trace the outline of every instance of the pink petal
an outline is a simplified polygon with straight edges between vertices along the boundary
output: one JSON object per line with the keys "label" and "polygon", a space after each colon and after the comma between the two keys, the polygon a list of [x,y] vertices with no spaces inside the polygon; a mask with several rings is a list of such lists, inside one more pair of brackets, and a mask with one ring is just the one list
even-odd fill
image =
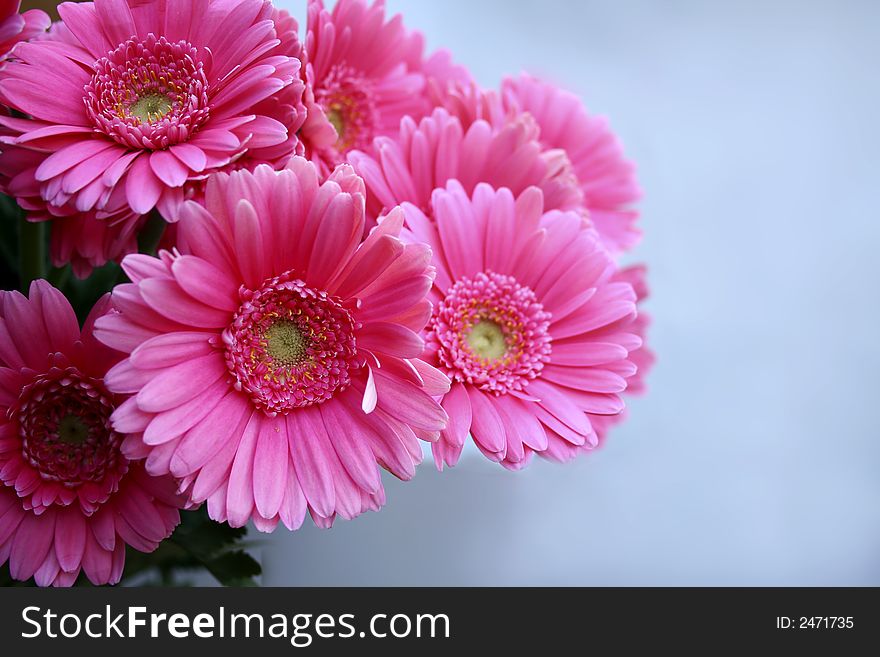
{"label": "pink petal", "polygon": [[215,496],[221,496],[225,513],[227,483],[233,460],[241,438],[240,430],[243,429],[244,415],[237,429],[239,433],[233,435],[219,446],[209,457],[207,461],[198,473],[190,496],[194,503],[200,503]]}
{"label": "pink petal", "polygon": [[82,563],[82,568],[90,582],[96,586],[107,584],[111,578],[113,564],[111,552],[104,549],[99,545],[93,537],[87,537]]}
{"label": "pink petal", "polygon": [[442,405],[448,416],[449,420],[446,428],[441,431],[444,439],[453,445],[459,446],[465,443],[472,424],[472,412],[469,394],[464,384],[454,383],[443,400]]}
{"label": "pink petal", "polygon": [[547,449],[548,439],[546,432],[535,414],[535,402],[529,402],[506,395],[499,399],[510,422],[517,426],[520,437],[523,443],[530,448],[539,452]]}
{"label": "pink petal", "polygon": [[0,95],[19,111],[33,116],[34,118],[53,123],[76,125],[85,125],[88,121],[81,98],[79,104],[74,97],[63,97],[55,98],[45,92],[44,88],[36,81],[28,81],[11,78],[0,80]]}
{"label": "pink petal", "polygon": [[332,471],[327,455],[332,451],[320,413],[316,408],[308,407],[291,412],[287,417],[288,437],[291,457],[298,481],[309,504],[320,516],[329,517],[334,513],[335,503],[335,494]]}
{"label": "pink petal", "polygon": [[38,516],[31,513],[25,513],[13,539],[9,560],[9,567],[12,577],[19,580],[26,580],[33,576],[37,569],[42,565],[53,542],[55,530],[55,518],[56,514],[50,511]]}
{"label": "pink petal", "polygon": [[[228,523],[234,527],[244,526],[250,517],[254,507],[254,485],[253,476],[255,452],[262,422],[261,413],[257,411],[251,415],[243,431],[235,456],[229,478],[227,492],[227,509]],[[282,490],[280,480],[277,487]]]}
{"label": "pink petal", "polygon": [[130,357],[130,361],[133,366],[140,369],[156,369],[170,367],[191,359],[213,353],[214,347],[208,342],[213,334],[201,332],[174,332],[157,336],[146,341],[133,351]]}
{"label": "pink petal", "polygon": [[184,434],[201,421],[219,405],[229,388],[229,384],[221,377],[202,392],[187,402],[173,409],[154,415],[148,415],[151,420],[143,430],[143,442],[147,445],[155,446],[166,443]]}
{"label": "pink petal", "polygon": [[11,337],[19,352],[24,359],[25,364],[39,371],[45,366],[49,354],[54,351],[51,347],[46,329],[37,304],[29,302],[24,296],[16,292],[5,295],[4,309],[5,320],[8,325],[14,327]]}
{"label": "pink petal", "polygon": [[171,462],[171,472],[179,478],[193,473],[203,466],[229,442],[234,441],[237,445],[241,438],[245,419],[250,417],[251,406],[240,394],[233,391],[228,394],[216,407],[213,411],[186,433],[177,448]]}
{"label": "pink petal", "polygon": [[175,259],[172,265],[172,271],[177,281],[184,290],[195,299],[214,308],[231,312],[237,310],[239,304],[236,297],[237,284],[229,274],[219,269],[209,262],[194,256],[184,255]]}
{"label": "pink petal", "polygon": [[287,477],[287,482],[282,503],[279,512],[279,516],[286,527],[291,530],[297,529],[302,525],[307,509],[307,502],[299,485],[294,468],[288,458]]}
{"label": "pink petal", "polygon": [[[51,548],[47,553],[46,558],[41,566],[34,574],[34,579],[37,586],[42,587],[51,586],[55,582],[60,570],[60,566],[53,550]],[[74,571],[78,572],[78,566]]]}
{"label": "pink petal", "polygon": [[35,172],[35,176],[38,181],[47,181],[98,154],[106,152],[116,152],[121,156],[125,151],[116,143],[98,139],[73,143],[48,156],[40,165]]}
{"label": "pink petal", "polygon": [[578,367],[600,365],[624,359],[627,357],[627,350],[622,346],[612,343],[590,342],[558,342],[554,341],[552,349],[552,363],[560,365]]}
{"label": "pink petal", "polygon": [[539,379],[530,382],[527,389],[530,394],[534,395],[540,399],[539,405],[568,426],[584,436],[592,434],[592,428],[585,414],[576,405],[573,401],[566,397],[562,391],[553,384]]}
{"label": "pink petal", "polygon": [[578,390],[605,393],[618,393],[626,389],[626,381],[624,377],[608,370],[595,367],[563,367],[547,364],[542,372],[542,379],[553,382],[559,385]]}
{"label": "pink petal", "polygon": [[426,393],[412,385],[384,375],[377,371],[376,382],[380,406],[389,413],[412,426],[431,431],[438,431],[444,428],[448,418],[443,408]]}
{"label": "pink petal", "polygon": [[363,215],[355,210],[353,198],[348,194],[339,194],[332,200],[319,226],[312,248],[307,275],[309,284],[322,289],[337,271],[341,263],[347,263],[363,232]]}
{"label": "pink petal", "polygon": [[152,170],[159,179],[166,185],[170,187],[180,187],[185,183],[190,173],[189,169],[177,158],[171,152],[159,150],[152,153],[149,159]]}
{"label": "pink petal", "polygon": [[327,433],[339,459],[348,474],[360,488],[369,492],[375,492],[381,486],[381,482],[373,453],[363,435],[362,424],[357,421],[356,417],[352,417],[343,405],[330,401],[319,406]]}
{"label": "pink petal", "polygon": [[248,200],[241,199],[235,207],[235,243],[239,267],[245,284],[252,289],[257,289],[262,282],[268,277],[269,271],[265,254],[264,237],[261,232],[259,219],[253,206]]}
{"label": "pink petal", "polygon": [[79,568],[83,557],[85,547],[87,530],[85,520],[78,508],[67,508],[57,514],[55,537],[55,553],[61,568],[65,571],[70,572]]}
{"label": "pink petal", "polygon": [[[176,158],[190,170],[196,173],[202,172],[205,169],[207,161],[205,153],[198,147],[188,143],[182,143],[171,146],[169,150]],[[180,3],[181,7],[187,3]]]}
{"label": "pink petal", "polygon": [[42,279],[32,283],[30,291],[31,301],[39,304],[49,343],[54,351],[67,352],[80,336],[79,324],[75,314],[70,304],[62,293]]}
{"label": "pink petal", "polygon": [[138,433],[144,431],[150,423],[150,419],[154,416],[141,411],[137,404],[136,398],[129,398],[114,411],[112,415],[113,428],[120,433]]}
{"label": "pink petal", "polygon": [[287,435],[287,426],[284,418],[262,418],[253,465],[253,499],[259,514],[265,518],[272,518],[279,512],[287,486],[289,457],[289,445]]}
{"label": "pink petal", "polygon": [[504,429],[505,425],[494,406],[493,400],[476,388],[468,387],[467,392],[471,404],[472,416],[471,432],[475,441],[490,452],[503,455],[506,448],[506,437]]}
{"label": "pink petal", "polygon": [[227,372],[223,359],[219,352],[197,358],[170,368],[157,375],[138,392],[137,399],[142,410],[155,413],[168,410],[179,406],[197,395],[220,378],[226,376]]}
{"label": "pink petal", "polygon": [[404,245],[398,238],[384,234],[368,249],[362,247],[358,254],[356,265],[350,268],[338,284],[328,286],[328,291],[344,298],[355,295],[376,280],[388,265],[399,257],[404,252]]}
{"label": "pink petal", "polygon": [[449,378],[438,369],[418,359],[410,359],[409,362],[417,372],[422,380],[422,389],[428,394],[435,397],[442,396],[450,391],[451,383]]}
{"label": "pink petal", "polygon": [[102,26],[93,3],[81,4],[70,2],[58,4],[58,12],[65,25],[90,53],[97,59],[104,56],[121,42],[110,43],[105,36]]}
{"label": "pink petal", "polygon": [[418,334],[400,325],[386,322],[371,322],[362,327],[357,334],[357,343],[359,348],[403,358],[416,358],[421,354],[424,348],[424,342]]}
{"label": "pink petal", "polygon": [[139,214],[147,214],[155,207],[164,189],[161,182],[151,170],[149,155],[143,154],[133,162],[127,174],[125,188],[127,199],[132,210]]}
{"label": "pink petal", "polygon": [[115,525],[113,521],[113,510],[109,507],[105,506],[100,509],[90,517],[88,525],[93,536],[100,546],[109,551],[115,549],[116,539]]}
{"label": "pink petal", "polygon": [[180,285],[175,281],[167,279],[153,278],[142,281],[139,286],[143,300],[153,309],[164,316],[183,325],[187,325],[198,328],[209,328],[216,329],[225,328],[230,322],[232,317],[230,312],[209,306],[183,292]]}
{"label": "pink petal", "polygon": [[114,499],[118,512],[118,517],[122,516],[132,529],[151,542],[158,542],[165,538],[168,533],[165,522],[152,500],[138,485],[127,486],[123,494]]}

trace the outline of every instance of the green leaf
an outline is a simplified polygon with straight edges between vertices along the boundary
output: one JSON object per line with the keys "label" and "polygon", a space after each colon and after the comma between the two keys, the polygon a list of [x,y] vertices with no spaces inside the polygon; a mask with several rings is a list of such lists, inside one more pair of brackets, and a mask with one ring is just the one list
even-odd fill
{"label": "green leaf", "polygon": [[203,507],[196,511],[182,513],[182,523],[177,529],[171,539],[191,554],[201,559],[206,560],[236,545],[246,534],[246,528],[232,528],[228,524],[213,522],[207,515],[206,511]]}
{"label": "green leaf", "polygon": [[253,578],[261,573],[260,564],[252,557],[241,549],[230,552],[226,552],[204,564],[209,571],[223,586],[255,586],[256,583]]}
{"label": "green leaf", "polygon": [[228,586],[255,586],[254,577],[262,572],[258,562],[242,550],[242,540],[248,531],[244,528],[232,528],[228,524],[211,521],[204,506],[197,510],[183,512],[181,523],[169,539],[163,542],[154,553],[145,555],[129,549],[125,571],[126,580],[136,577],[142,578],[151,572],[159,575],[159,584],[179,584],[178,574],[183,570],[203,568],[216,578],[220,584]]}

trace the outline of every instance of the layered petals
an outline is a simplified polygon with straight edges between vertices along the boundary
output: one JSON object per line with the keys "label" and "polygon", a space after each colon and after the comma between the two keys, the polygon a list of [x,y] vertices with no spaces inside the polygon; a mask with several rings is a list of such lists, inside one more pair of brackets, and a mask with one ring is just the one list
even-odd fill
{"label": "layered petals", "polygon": [[582,206],[582,194],[566,160],[557,152],[547,153],[540,142],[538,126],[527,113],[502,122],[497,126],[481,118],[466,123],[443,108],[437,108],[428,116],[417,122],[411,117],[404,118],[395,137],[377,137],[369,152],[352,151],[348,159],[367,184],[369,201],[368,212],[373,217],[403,202],[413,203],[429,216],[433,213],[431,202],[433,190],[445,187],[449,180],[457,180],[470,195],[478,183],[487,183],[497,188],[506,187],[517,196],[533,185],[544,192],[546,208],[578,211]]}
{"label": "layered petals", "polygon": [[448,389],[448,379],[419,359],[424,345],[419,335],[430,313],[423,311],[434,276],[426,246],[401,242],[403,216],[398,209],[382,219],[364,242],[364,184],[347,165],[337,169],[321,184],[316,166],[297,156],[280,172],[266,166],[214,176],[207,184],[204,207],[190,201],[182,207],[177,252],[161,252],[158,258],[131,256],[122,263],[134,282],[113,292],[114,311],[97,322],[98,338],[128,354],[106,377],[110,390],[133,395],[131,405],[114,413],[114,426],[142,430],[142,440],[131,448],[147,451],[146,470],[155,475],[173,474],[192,503],[207,502],[210,517],[240,527],[252,519],[259,530],[270,531],[280,522],[292,530],[300,526],[307,510],[319,526],[330,526],[337,515],[347,519],[384,504],[379,466],[402,478],[410,478],[422,456],[418,440],[438,440],[448,416],[435,399]]}
{"label": "layered petals", "polygon": [[429,89],[452,80],[470,79],[469,73],[454,64],[444,50],[426,58],[424,54],[424,38],[419,32],[407,32],[399,15],[386,20],[384,2],[380,0],[370,4],[363,0],[340,0],[328,11],[321,0],[309,0],[306,45],[306,99],[308,118],[299,136],[305,143],[307,155],[324,173],[345,160],[346,153],[352,149],[368,150],[375,137],[395,134],[401,120],[405,115],[418,119],[430,110]]}
{"label": "layered petals", "polygon": [[113,429],[109,418],[121,399],[105,388],[104,374],[122,356],[94,340],[94,322],[108,307],[107,297],[98,303],[81,331],[68,300],[42,280],[34,282],[27,299],[16,292],[0,292],[0,485],[0,554],[7,555],[11,577],[24,580],[34,577],[38,585],[70,586],[82,572],[94,584],[116,584],[121,578],[126,546],[149,552],[177,526],[182,500],[176,496],[171,477],[157,478],[147,475],[141,462],[130,460],[122,453],[123,434]]}
{"label": "layered petals", "polygon": [[98,0],[93,3],[64,3],[58,8],[63,22],[46,38],[16,47],[16,58],[9,62],[0,81],[0,99],[31,119],[6,121],[16,143],[46,153],[34,174],[42,200],[55,207],[71,205],[81,212],[146,214],[155,208],[169,221],[177,220],[177,209],[186,197],[198,193],[207,174],[225,167],[242,165],[241,161],[283,163],[299,148],[295,135],[305,119],[300,72],[300,47],[289,18],[262,0],[156,0],[149,2]]}
{"label": "layered petals", "polygon": [[525,112],[532,116],[540,128],[540,140],[547,150],[563,153],[568,161],[582,191],[586,208],[604,244],[614,253],[630,249],[638,242],[641,232],[636,225],[638,213],[634,206],[641,194],[636,178],[634,164],[625,157],[620,141],[610,128],[605,118],[589,114],[578,97],[551,84],[528,75],[523,75],[517,78],[507,78],[502,85],[502,97],[505,110],[509,112]]}
{"label": "layered petals", "polygon": [[441,402],[450,419],[433,450],[437,467],[456,464],[468,434],[485,457],[512,469],[524,468],[533,454],[562,461],[598,444],[593,418],[621,413],[620,395],[637,369],[631,356],[642,343],[633,332],[637,315],[635,291],[629,281],[615,277],[616,267],[597,237],[576,212],[543,211],[542,192],[532,187],[516,197],[506,188],[496,190],[481,182],[470,195],[457,180],[431,194],[432,219],[414,205],[405,205],[406,227],[403,238],[414,243],[424,241],[430,245],[437,274],[432,295],[436,304],[425,334],[425,359],[453,380],[452,389]]}

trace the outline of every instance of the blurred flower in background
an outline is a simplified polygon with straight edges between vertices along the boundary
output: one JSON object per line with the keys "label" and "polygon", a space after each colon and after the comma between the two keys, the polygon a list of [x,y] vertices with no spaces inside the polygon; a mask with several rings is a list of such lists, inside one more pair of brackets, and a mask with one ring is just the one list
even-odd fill
{"label": "blurred flower in background", "polygon": [[0,0],[0,60],[7,58],[10,52],[18,42],[29,40],[48,29],[51,21],[48,15],[40,9],[33,9],[20,13],[21,0]]}

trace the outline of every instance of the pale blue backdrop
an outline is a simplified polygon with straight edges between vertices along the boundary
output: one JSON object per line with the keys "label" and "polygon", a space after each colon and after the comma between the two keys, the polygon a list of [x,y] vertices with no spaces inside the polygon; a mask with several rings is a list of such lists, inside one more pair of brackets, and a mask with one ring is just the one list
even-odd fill
{"label": "pale blue backdrop", "polygon": [[[260,538],[267,584],[399,585],[556,584],[609,585],[880,584],[880,404],[878,326],[880,143],[880,2],[780,1],[771,2],[494,0],[388,1],[391,10],[405,12],[408,26],[424,30],[432,47],[448,46],[485,86],[524,69],[550,75],[582,95],[594,111],[609,115],[641,172],[645,239],[634,257],[651,265],[653,345],[659,355],[647,397],[632,404],[630,421],[614,433],[606,448],[566,467],[540,462],[524,473],[510,474],[475,457],[441,476],[428,464],[406,485],[388,477],[388,507],[325,531],[311,527]],[[281,1],[303,17],[304,1]]]}

